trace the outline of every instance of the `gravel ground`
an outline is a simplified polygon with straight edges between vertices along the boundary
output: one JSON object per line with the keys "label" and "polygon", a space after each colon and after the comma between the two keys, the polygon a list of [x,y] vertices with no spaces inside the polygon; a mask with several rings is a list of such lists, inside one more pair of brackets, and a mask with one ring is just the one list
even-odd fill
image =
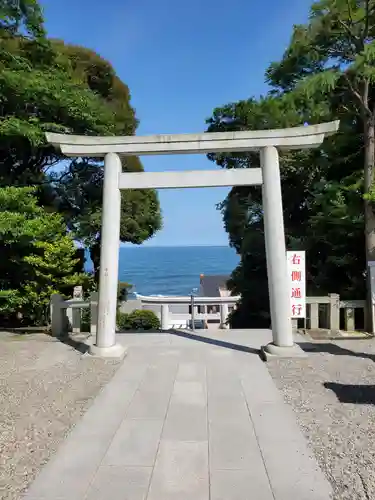
{"label": "gravel ground", "polygon": [[0,336],[0,499],[5,500],[19,500],[23,492],[49,458],[56,450],[59,444],[88,407],[103,385],[111,379],[120,363],[83,357],[76,350],[44,334],[34,335],[13,335],[2,332]]}
{"label": "gravel ground", "polygon": [[335,500],[375,500],[375,340],[345,340],[332,342],[311,342],[304,345],[305,350],[310,351],[307,359],[284,360],[272,361],[268,365],[272,377],[284,394],[286,401],[292,405],[298,420],[323,470],[333,486]]}

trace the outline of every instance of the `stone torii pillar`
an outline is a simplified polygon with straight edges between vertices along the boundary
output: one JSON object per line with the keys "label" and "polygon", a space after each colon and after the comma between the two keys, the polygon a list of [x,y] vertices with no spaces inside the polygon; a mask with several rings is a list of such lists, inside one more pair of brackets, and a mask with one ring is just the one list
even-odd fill
{"label": "stone torii pillar", "polygon": [[[98,322],[96,344],[90,347],[90,354],[106,357],[121,357],[124,353],[124,348],[116,343],[116,310],[117,300],[121,189],[157,189],[257,185],[262,184],[266,251],[273,341],[262,349],[266,359],[273,356],[284,357],[300,356],[304,353],[293,341],[287,268],[278,150],[311,148],[319,146],[326,137],[338,131],[339,121],[316,125],[284,129],[215,133],[112,137],[73,136],[61,134],[47,133],[47,141],[59,148],[67,156],[97,157],[104,158],[104,176]],[[199,171],[122,173],[120,155],[130,156],[203,153],[235,151],[259,151],[261,160],[261,168]]]}
{"label": "stone torii pillar", "polygon": [[263,353],[266,358],[275,355],[280,356],[303,355],[303,351],[297,347],[293,340],[290,310],[290,298],[286,290],[289,290],[289,282],[287,272],[287,267],[285,237],[281,185],[280,179],[279,156],[276,147],[270,146],[260,150],[261,167],[263,176],[262,195],[266,253],[269,295],[271,316],[271,323],[273,335],[273,343],[269,344],[263,348]]}
{"label": "stone torii pillar", "polygon": [[101,240],[101,248],[99,282],[98,322],[97,327],[96,343],[90,347],[90,354],[106,357],[121,357],[124,353],[124,347],[116,343],[116,317],[117,309],[118,275],[120,233],[121,199],[121,194],[119,188],[119,176],[122,170],[120,156],[115,153],[107,153],[104,160],[104,172],[103,195]]}

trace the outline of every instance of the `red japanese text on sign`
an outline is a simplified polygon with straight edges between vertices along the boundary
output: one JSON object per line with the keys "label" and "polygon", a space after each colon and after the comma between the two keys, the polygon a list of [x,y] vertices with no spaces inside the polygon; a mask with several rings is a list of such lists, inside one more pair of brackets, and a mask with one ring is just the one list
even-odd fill
{"label": "red japanese text on sign", "polygon": [[302,274],[301,271],[292,271],[291,273],[291,277],[292,281],[295,281],[300,282],[302,278]]}
{"label": "red japanese text on sign", "polygon": [[294,298],[302,298],[302,295],[301,288],[292,288],[291,297]]}
{"label": "red japanese text on sign", "polygon": [[295,317],[300,317],[303,309],[301,304],[292,304],[292,316]]}
{"label": "red japanese text on sign", "polygon": [[287,253],[288,276],[289,282],[290,312],[291,318],[302,318],[306,317],[306,299],[305,268],[305,251],[291,251]]}
{"label": "red japanese text on sign", "polygon": [[292,259],[292,263],[293,265],[297,265],[301,264],[301,260],[300,256],[294,253]]}

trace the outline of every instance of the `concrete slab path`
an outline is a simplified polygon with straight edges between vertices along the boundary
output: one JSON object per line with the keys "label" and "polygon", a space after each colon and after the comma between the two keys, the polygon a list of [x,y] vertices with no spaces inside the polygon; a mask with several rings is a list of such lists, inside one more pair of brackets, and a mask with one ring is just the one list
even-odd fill
{"label": "concrete slab path", "polygon": [[268,331],[230,331],[194,334],[126,334],[118,337],[128,346],[128,355],[121,367],[31,486],[24,500],[301,500],[329,500],[331,493],[330,485],[318,467],[297,424],[292,410],[284,401],[256,350],[271,337]]}

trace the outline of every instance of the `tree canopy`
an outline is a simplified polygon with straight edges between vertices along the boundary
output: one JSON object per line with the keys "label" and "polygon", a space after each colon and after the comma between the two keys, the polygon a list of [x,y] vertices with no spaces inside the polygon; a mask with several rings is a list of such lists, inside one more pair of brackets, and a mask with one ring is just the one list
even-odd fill
{"label": "tree canopy", "polygon": [[[302,249],[307,251],[307,282],[309,294],[340,293],[343,297],[364,299],[365,295],[366,256],[372,259],[375,246],[372,203],[374,159],[373,151],[374,97],[374,58],[375,2],[348,0],[341,1],[325,0],[312,4],[309,24],[302,26],[296,26],[289,46],[280,62],[272,64],[265,74],[270,86],[270,93],[261,99],[252,98],[215,109],[208,123],[208,131],[275,128],[340,119],[340,131],[316,150],[283,152],[280,161],[287,246],[291,249]],[[242,295],[242,303],[233,317],[234,324],[241,326],[269,326],[269,312],[261,196],[258,188],[234,188],[220,206],[231,245],[241,254],[241,263],[232,276],[230,284],[234,291]],[[208,157],[224,168],[250,168],[259,164],[258,155],[225,153]]]}
{"label": "tree canopy", "polygon": [[[59,181],[55,184],[56,204],[60,212],[65,215],[69,228],[90,252],[90,256],[94,266],[94,274],[97,282],[99,275],[101,228],[102,193],[104,169],[102,165],[86,159],[73,161],[62,174],[58,172]],[[156,192],[152,190],[127,190],[121,192],[121,214],[120,241],[140,244],[151,237],[161,226],[161,219],[159,203]],[[130,157],[123,160],[123,171],[143,171],[142,165],[137,157]]]}
{"label": "tree canopy", "polygon": [[[3,40],[3,45],[7,50],[6,54],[1,54],[0,93],[1,104],[0,145],[3,166],[1,174],[1,182],[21,185],[45,180],[45,173],[64,158],[62,154],[46,144],[44,135],[47,130],[89,135],[130,135],[134,133],[137,125],[134,111],[130,104],[129,88],[119,80],[110,64],[88,49],[69,46],[60,41],[47,40],[41,44],[36,40],[16,35]],[[49,55],[40,59],[40,53]]]}
{"label": "tree canopy", "polygon": [[0,238],[2,251],[0,266],[0,317],[3,323],[12,323],[16,320],[40,324],[45,324],[48,313],[48,306],[52,293],[68,294],[75,285],[83,285],[89,280],[84,274],[76,271],[76,266],[79,261],[76,248],[71,235],[67,233],[64,220],[59,214],[46,212],[42,207],[38,206],[38,201],[33,188],[6,187],[0,189]]}
{"label": "tree canopy", "polygon": [[0,0],[0,31],[1,37],[19,34],[23,31],[24,34],[33,38],[45,38],[45,32],[43,25],[44,21],[40,6],[37,0]]}
{"label": "tree canopy", "polygon": [[[65,216],[69,227],[90,251],[96,277],[98,281],[100,254],[100,238],[103,174],[103,164],[92,158],[84,158],[71,161],[63,171],[53,173],[50,178],[54,187],[54,203]],[[107,111],[112,113],[112,119],[105,124],[109,127],[102,135],[129,135],[134,134],[138,123],[133,109],[130,104],[130,93],[128,88],[117,76],[111,65],[91,50],[75,46],[68,46],[60,41],[53,41],[53,46],[68,59],[74,75],[102,100]],[[124,242],[139,244],[152,237],[155,232],[161,228],[161,218],[159,202],[156,192],[151,190],[122,191],[120,240]],[[142,171],[143,167],[139,159],[135,157],[126,157],[123,161],[123,171]]]}
{"label": "tree canopy", "polygon": [[[48,213],[59,213],[65,222],[65,228],[73,239],[79,240],[90,249],[97,271],[100,254],[101,204],[103,177],[103,163],[91,158],[65,158],[62,153],[46,143],[45,132],[50,131],[87,135],[131,135],[135,133],[138,123],[128,87],[119,77],[110,63],[91,50],[83,47],[66,44],[61,40],[49,39],[45,31],[43,15],[39,3],[35,0],[0,0],[0,187],[14,186],[23,187],[34,186],[33,195],[37,197],[38,207]],[[156,192],[152,190],[125,192],[122,199],[121,241],[139,244],[151,237],[161,226],[160,206]],[[143,169],[139,158],[127,158],[123,165],[124,170],[139,171]],[[44,217],[40,209],[34,211],[35,218]]]}

